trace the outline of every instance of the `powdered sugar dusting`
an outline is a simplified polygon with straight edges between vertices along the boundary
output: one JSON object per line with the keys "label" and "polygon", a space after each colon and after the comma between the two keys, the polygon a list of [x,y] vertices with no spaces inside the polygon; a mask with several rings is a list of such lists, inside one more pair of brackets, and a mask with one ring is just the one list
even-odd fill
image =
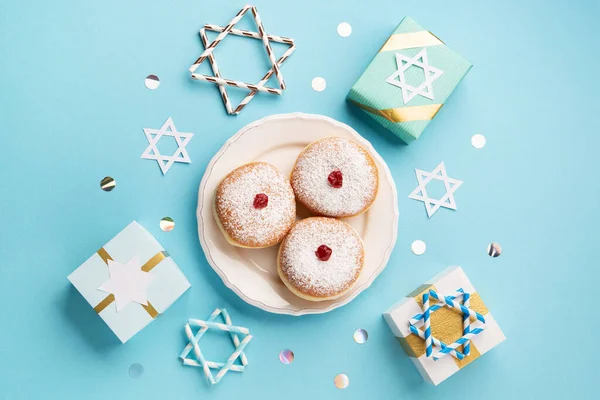
{"label": "powdered sugar dusting", "polygon": [[[329,137],[312,144],[299,157],[292,173],[292,185],[299,201],[315,212],[328,216],[341,217],[359,214],[373,202],[377,191],[378,179],[377,169],[369,154],[358,144],[348,139],[339,137]],[[341,171],[343,178],[343,184],[340,188],[332,187],[328,180],[328,175],[337,170]]]}
{"label": "powdered sugar dusting", "polygon": [[[282,272],[290,283],[300,292],[316,297],[329,297],[342,292],[351,286],[356,280],[362,269],[364,256],[362,240],[352,227],[345,222],[329,218],[319,217],[315,217],[302,220],[296,223],[282,244],[280,252],[280,263]],[[332,249],[332,254],[328,261],[320,261],[314,252],[322,245],[326,245]]]}
{"label": "powdered sugar dusting", "polygon": [[[245,246],[256,247],[263,247],[273,245],[279,242],[288,231],[295,219],[296,209],[293,191],[286,177],[277,170],[273,165],[262,162],[258,162],[241,166],[229,174],[220,184],[217,189],[215,205],[215,210],[222,227],[232,239]],[[254,202],[256,195],[261,193],[268,195],[268,205],[263,208],[254,208]]]}

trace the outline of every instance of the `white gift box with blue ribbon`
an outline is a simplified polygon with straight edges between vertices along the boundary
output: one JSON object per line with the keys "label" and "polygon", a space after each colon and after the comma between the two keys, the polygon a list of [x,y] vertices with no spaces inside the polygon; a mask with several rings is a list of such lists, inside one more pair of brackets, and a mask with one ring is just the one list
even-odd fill
{"label": "white gift box with blue ribbon", "polygon": [[385,313],[384,317],[392,331],[426,382],[437,385],[506,339],[504,334],[460,266],[448,268],[415,290]]}
{"label": "white gift box with blue ribbon", "polygon": [[124,343],[163,313],[191,286],[188,280],[169,254],[154,237],[137,222],[133,221],[111,240],[68,276],[69,280],[106,323],[120,340]]}

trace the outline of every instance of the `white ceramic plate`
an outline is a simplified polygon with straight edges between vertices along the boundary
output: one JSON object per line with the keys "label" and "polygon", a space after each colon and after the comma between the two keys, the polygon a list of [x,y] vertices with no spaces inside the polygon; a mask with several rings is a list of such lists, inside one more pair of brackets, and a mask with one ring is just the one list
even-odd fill
{"label": "white ceramic plate", "polygon": [[[349,126],[324,116],[294,113],[282,115],[274,115],[249,124],[227,141],[208,165],[200,186],[197,216],[200,242],[209,263],[227,286],[248,303],[269,312],[294,315],[325,313],[348,303],[369,286],[386,265],[396,240],[398,219],[397,196],[395,185],[388,167],[370,144]],[[353,289],[343,297],[332,301],[312,302],[297,297],[287,289],[278,276],[276,265],[277,246],[265,249],[243,249],[230,245],[223,236],[213,217],[212,206],[216,187],[227,174],[239,166],[254,161],[265,161],[277,166],[284,175],[289,175],[298,155],[308,144],[328,136],[337,136],[350,138],[363,145],[377,163],[380,178],[378,195],[370,210],[359,216],[346,219],[362,237],[365,245],[365,262],[363,271]],[[299,218],[308,216],[305,211],[299,211]]]}

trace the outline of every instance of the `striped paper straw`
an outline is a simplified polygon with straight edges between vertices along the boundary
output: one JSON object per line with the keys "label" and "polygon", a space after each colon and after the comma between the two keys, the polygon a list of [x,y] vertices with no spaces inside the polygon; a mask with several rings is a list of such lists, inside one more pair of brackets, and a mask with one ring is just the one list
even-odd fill
{"label": "striped paper straw", "polygon": [[204,373],[206,377],[213,386],[216,383],[213,377],[209,367],[198,345],[198,343],[195,339],[189,324],[185,324],[185,331],[188,338],[192,344],[196,356],[202,366]]}
{"label": "striped paper straw", "polygon": [[[234,114],[239,114],[242,109],[250,102],[257,92],[253,90],[242,100],[238,106],[234,111]],[[292,45],[289,49],[288,48],[276,63],[279,67],[295,50],[295,45]],[[259,87],[263,85],[270,79],[274,72],[272,67],[258,83]]]}
{"label": "striped paper straw", "polygon": [[[412,333],[418,336],[423,339],[425,339],[425,337],[424,332],[420,330],[413,325],[412,324],[409,328],[411,332]],[[442,349],[446,348],[449,346],[447,344],[443,342],[432,336],[431,337],[434,345]],[[455,349],[452,349],[448,352],[457,358],[457,359],[461,360],[464,358],[464,354],[459,351]]]}
{"label": "striped paper straw", "polygon": [[[463,336],[469,333],[470,331],[470,318],[467,314],[462,314],[463,322]],[[463,352],[466,356],[470,355],[470,341],[468,340],[464,343]],[[470,307],[470,294],[468,293],[464,293],[463,298],[463,303],[466,307]]]}
{"label": "striped paper straw", "polygon": [[[232,325],[232,321],[226,309],[224,308],[220,310],[223,316],[227,325]],[[240,346],[240,342],[239,338],[236,333],[230,332],[233,341],[236,348]],[[240,357],[242,365],[245,366],[249,363],[248,362],[244,352],[242,352]]]}
{"label": "striped paper straw", "polygon": [[[230,33],[235,35],[255,38],[258,39],[262,39],[259,33],[245,30],[241,29],[231,28]],[[294,44],[293,39],[269,34],[266,34],[267,39],[271,41],[292,45]],[[225,28],[218,25],[209,24],[205,24],[204,28],[211,31],[218,32],[224,32]]]}
{"label": "striped paper straw", "polygon": [[[184,359],[182,364],[195,367],[203,367],[203,365],[197,361],[192,359]],[[221,368],[226,364],[217,362],[207,361],[208,367],[214,369],[219,369]],[[240,372],[244,372],[245,368],[244,366],[237,365],[233,364],[230,368],[231,371]]]}
{"label": "striped paper straw", "polygon": [[254,91],[258,91],[263,92],[274,94],[281,95],[282,93],[281,89],[277,89],[259,86],[238,81],[202,75],[200,74],[192,73],[191,77],[194,79],[214,83],[221,85],[225,85],[237,87]]}
{"label": "striped paper straw", "polygon": [[[187,356],[191,351],[193,347],[192,343],[191,342],[186,345],[186,346],[182,352],[179,357],[184,360],[185,360]],[[209,328],[201,328],[195,336],[195,339],[197,343]],[[213,311],[213,312],[208,319],[210,321],[214,321],[221,312],[221,310],[217,309]]]}
{"label": "striped paper straw", "polygon": [[283,77],[279,68],[275,60],[274,54],[267,37],[260,17],[255,6],[251,6],[251,11],[254,17],[258,30],[259,35],[260,35],[270,61],[275,73],[277,79],[280,84],[280,87],[283,91],[286,87]]}
{"label": "striped paper straw", "polygon": [[432,352],[432,342],[430,324],[430,314],[429,297],[429,293],[423,293],[423,299],[424,315],[423,319],[424,323],[424,332],[426,348],[426,355],[427,357],[431,356]]}
{"label": "striped paper straw", "polygon": [[434,290],[430,290],[429,294],[440,302],[458,310],[465,314],[468,314],[469,316],[478,320],[485,324],[485,318],[481,315],[472,309],[468,308],[461,304],[457,303],[451,298],[438,295]]}
{"label": "striped paper straw", "polygon": [[220,380],[231,367],[235,361],[240,355],[240,354],[244,349],[248,343],[252,339],[252,335],[247,335],[241,342],[236,351],[232,354],[218,373],[215,377],[215,381],[218,383]]}
{"label": "striped paper straw", "polygon": [[219,43],[231,30],[235,24],[239,22],[244,15],[251,7],[250,5],[245,5],[238,13],[229,23],[225,28],[205,50],[189,69],[189,71],[193,73],[206,58],[212,53],[214,49]]}
{"label": "striped paper straw", "polygon": [[[411,324],[416,325],[419,321],[423,319],[424,315],[425,314],[416,314],[414,317],[409,320],[409,324]],[[437,310],[447,305],[437,302],[439,303],[433,304],[435,305],[430,305],[430,311],[432,312]],[[455,293],[451,295],[447,296],[448,297],[452,299],[454,299],[464,294],[462,288]]]}
{"label": "striped paper straw", "polygon": [[189,319],[188,324],[205,328],[210,328],[217,329],[228,332],[232,332],[240,334],[249,335],[249,330],[244,327],[235,326],[214,322],[205,321],[193,319]]}
{"label": "striped paper straw", "polygon": [[470,340],[470,339],[483,331],[483,328],[477,328],[472,330],[467,334],[463,336],[453,343],[448,345],[444,348],[443,348],[437,353],[433,355],[434,360],[437,360],[456,349],[458,347],[464,344]]}
{"label": "striped paper straw", "polygon": [[[224,86],[222,85],[218,85],[219,90],[228,115],[233,113],[232,107]],[[221,74],[214,56],[211,52],[208,56],[209,62],[213,71],[214,76],[221,79]],[[205,48],[209,46],[208,38],[205,32],[205,29],[201,29],[199,32],[202,42]]]}

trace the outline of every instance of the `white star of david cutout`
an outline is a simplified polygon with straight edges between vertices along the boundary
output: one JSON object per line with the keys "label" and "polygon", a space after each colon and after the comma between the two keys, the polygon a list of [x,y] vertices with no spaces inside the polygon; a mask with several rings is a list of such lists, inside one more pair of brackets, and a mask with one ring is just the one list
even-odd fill
{"label": "white star of david cutout", "polygon": [[[193,133],[186,133],[178,132],[170,116],[160,129],[156,130],[157,129],[144,128],[143,130],[149,142],[149,145],[141,156],[144,159],[157,160],[158,163],[163,175],[166,174],[174,162],[191,163],[189,156],[185,147],[189,142],[193,136]],[[175,138],[178,148],[172,156],[161,155],[157,147],[158,142],[162,136],[170,136]]]}
{"label": "white star of david cutout", "polygon": [[[456,210],[457,208],[453,194],[460,186],[463,182],[459,180],[448,177],[443,160],[431,173],[417,169],[415,170],[418,183],[418,187],[409,195],[409,198],[424,202],[426,209],[429,219],[440,207]],[[427,184],[434,179],[439,180],[443,182],[447,193],[439,200],[431,199],[428,195],[426,189]]]}
{"label": "white star of david cutout", "polygon": [[120,263],[112,260],[108,260],[108,266],[110,278],[99,287],[98,290],[113,294],[115,298],[116,310],[118,312],[125,308],[129,303],[134,302],[143,305],[148,305],[147,295],[147,291],[154,278],[154,275],[141,270],[142,266],[139,256],[136,256],[124,265]]}
{"label": "white star of david cutout", "polygon": [[[395,53],[397,66],[397,71],[387,78],[386,82],[402,89],[403,103],[408,104],[412,99],[418,95],[434,100],[434,96],[432,83],[440,77],[445,72],[432,66],[428,62],[426,48],[424,48],[413,57],[407,57],[400,53]],[[422,68],[425,79],[423,83],[417,87],[412,86],[406,82],[405,73],[411,66]]]}

